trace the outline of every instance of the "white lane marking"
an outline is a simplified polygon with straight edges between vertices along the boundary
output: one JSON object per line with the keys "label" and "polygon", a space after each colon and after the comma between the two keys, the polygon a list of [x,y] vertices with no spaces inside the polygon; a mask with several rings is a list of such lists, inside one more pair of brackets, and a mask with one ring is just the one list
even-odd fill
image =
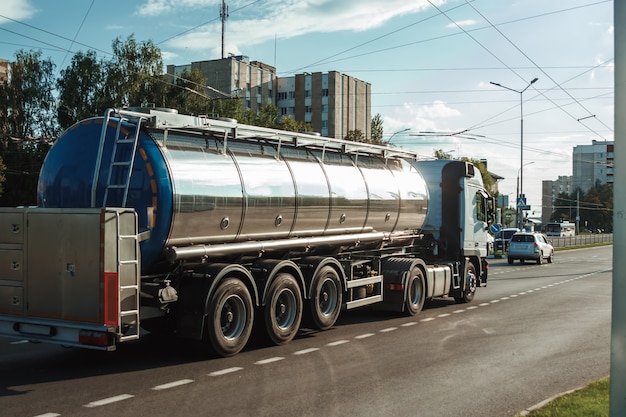
{"label": "white lane marking", "polygon": [[332,347],[341,345],[342,344],[349,343],[349,340],[339,340],[337,341],[331,342],[326,344],[326,346]]}
{"label": "white lane marking", "polygon": [[465,309],[467,310],[471,310],[476,309],[479,307],[477,306],[469,306]]}
{"label": "white lane marking", "polygon": [[294,352],[293,355],[302,355],[314,352],[320,350],[320,348],[307,348],[309,349],[305,349],[298,351]]}
{"label": "white lane marking", "polygon": [[272,363],[280,361],[286,359],[283,357],[271,357],[273,358],[263,359],[265,360],[260,360],[254,363],[254,364],[259,365],[263,365]]}
{"label": "white lane marking", "polygon": [[459,309],[461,310],[456,310],[451,313],[456,314],[457,314],[465,312],[465,309]]}
{"label": "white lane marking", "polygon": [[397,330],[399,328],[395,327],[388,327],[390,328],[386,328],[379,331],[381,333],[385,333]]}
{"label": "white lane marking", "polygon": [[35,416],[36,417],[56,417],[61,416],[61,414],[55,413],[47,413],[43,414]]}
{"label": "white lane marking", "polygon": [[408,322],[401,325],[403,327],[409,327],[417,324],[417,322]]}
{"label": "white lane marking", "polygon": [[435,318],[431,317],[427,318],[425,318],[420,320],[420,322],[427,322],[435,320]]}
{"label": "white lane marking", "polygon": [[450,313],[442,313],[444,314],[440,314],[436,317],[442,318],[447,317],[451,315]]}
{"label": "white lane marking", "polygon": [[159,385],[152,388],[152,390],[163,390],[172,388],[191,383],[195,382],[193,381],[195,380],[187,379],[183,379],[181,380],[175,381],[168,383]]}
{"label": "white lane marking", "polygon": [[10,342],[11,345],[16,345],[29,343],[29,341],[27,340],[20,340],[18,341]]}
{"label": "white lane marking", "polygon": [[376,335],[373,333],[366,333],[361,335],[355,336],[355,339],[364,339]]}
{"label": "white lane marking", "polygon": [[488,306],[489,304],[490,303],[485,303],[487,302],[479,304],[479,306]]}
{"label": "white lane marking", "polygon": [[236,372],[244,369],[241,367],[230,367],[232,368],[228,368],[221,370],[212,372],[207,375],[212,376],[219,376],[227,374]]}
{"label": "white lane marking", "polygon": [[135,396],[128,394],[121,394],[123,395],[119,395],[112,397],[107,398],[100,400],[91,402],[85,405],[84,406],[84,407],[89,408],[93,408],[121,401],[132,398]]}
{"label": "white lane marking", "polygon": [[492,304],[500,302],[500,300],[496,299],[494,300],[492,300],[488,303]]}

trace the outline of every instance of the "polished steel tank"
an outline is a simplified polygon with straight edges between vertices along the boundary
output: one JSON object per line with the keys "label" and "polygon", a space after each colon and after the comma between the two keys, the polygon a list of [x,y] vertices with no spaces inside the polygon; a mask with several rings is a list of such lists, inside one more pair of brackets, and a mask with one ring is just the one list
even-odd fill
{"label": "polished steel tank", "polygon": [[[355,151],[349,151],[343,142],[306,135],[299,141],[295,134],[206,119],[198,128],[197,118],[176,115],[175,122],[167,122],[167,112],[145,122],[137,132],[137,120],[117,117],[93,118],[77,123],[60,136],[51,149],[41,170],[38,187],[38,200],[41,207],[65,207],[120,206],[123,202],[137,211],[141,230],[150,232],[149,238],[142,242],[142,262],[145,270],[160,259],[168,247],[187,247],[191,245],[217,245],[313,238],[333,244],[333,236],[376,232],[395,233],[417,233],[423,225],[428,205],[427,186],[409,157],[387,155],[378,148],[372,153],[363,145]],[[136,149],[127,151],[134,159],[127,193],[123,199],[110,194],[111,173],[117,160],[126,158],[114,146],[121,146],[122,139],[136,138]],[[293,136],[291,141],[281,140]]]}

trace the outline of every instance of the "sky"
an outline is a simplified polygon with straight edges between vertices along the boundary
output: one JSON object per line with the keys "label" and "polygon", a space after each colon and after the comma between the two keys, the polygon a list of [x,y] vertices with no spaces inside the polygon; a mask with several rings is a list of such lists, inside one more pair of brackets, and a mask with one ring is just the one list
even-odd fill
{"label": "sky", "polygon": [[[572,151],[575,146],[614,140],[613,1],[603,0],[226,0],[228,11],[225,30],[225,52],[248,57],[276,67],[278,76],[290,76],[296,73],[338,71],[370,83],[372,115],[381,114],[385,138],[398,147],[432,156],[437,148],[454,156],[488,160],[488,170],[504,178],[498,188],[514,204],[519,176],[533,216],[541,215],[541,182],[572,174]],[[222,58],[221,0],[1,0],[0,5],[0,59],[12,60],[18,50],[40,50],[56,64],[56,72],[69,66],[73,53],[92,49],[103,59],[111,58],[111,43],[118,37],[123,40],[132,35],[139,41],[151,40],[161,49],[164,64],[184,65],[190,62]]]}

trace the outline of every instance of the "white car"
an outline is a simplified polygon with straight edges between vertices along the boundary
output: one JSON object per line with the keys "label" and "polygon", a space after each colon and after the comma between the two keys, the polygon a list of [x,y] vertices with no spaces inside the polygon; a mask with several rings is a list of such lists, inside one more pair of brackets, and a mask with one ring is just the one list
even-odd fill
{"label": "white car", "polygon": [[534,232],[518,232],[513,235],[509,244],[507,256],[508,263],[511,264],[518,258],[522,264],[526,260],[533,260],[538,264],[542,264],[544,259],[549,263],[553,263],[554,249],[551,243],[543,234]]}

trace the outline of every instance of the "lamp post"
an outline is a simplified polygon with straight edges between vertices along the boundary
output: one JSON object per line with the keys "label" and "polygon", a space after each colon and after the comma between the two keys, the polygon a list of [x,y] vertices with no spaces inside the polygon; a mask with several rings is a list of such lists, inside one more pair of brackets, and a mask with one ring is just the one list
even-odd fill
{"label": "lamp post", "polygon": [[[520,179],[521,179],[520,175],[523,167],[534,163],[534,161],[532,161],[525,164],[518,169],[516,185],[517,185],[517,195],[521,197],[521,183]],[[523,218],[522,211],[522,210],[518,208],[517,204],[517,200],[516,202],[516,227],[520,229],[522,229]]]}
{"label": "lamp post", "polygon": [[[499,83],[491,82],[490,83],[496,86],[518,93],[520,96],[520,158],[519,181],[519,186],[518,199],[523,197],[523,132],[523,93],[534,83],[539,79],[535,77],[524,89],[520,90],[516,90],[500,84]],[[517,227],[521,229],[521,210],[517,207]]]}
{"label": "lamp post", "polygon": [[387,144],[390,144],[393,137],[398,134],[401,133],[405,132],[410,130],[410,128],[406,128],[399,131],[395,132],[391,135],[387,141]]}

